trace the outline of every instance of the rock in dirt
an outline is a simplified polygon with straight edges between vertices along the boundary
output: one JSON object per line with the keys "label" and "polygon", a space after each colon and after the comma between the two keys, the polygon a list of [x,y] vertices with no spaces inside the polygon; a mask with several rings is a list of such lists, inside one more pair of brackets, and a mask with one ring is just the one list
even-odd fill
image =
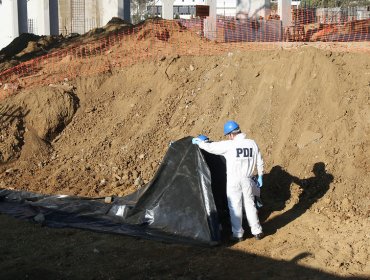
{"label": "rock in dirt", "polygon": [[35,222],[39,223],[43,223],[45,220],[45,216],[41,213],[38,214],[33,218]]}
{"label": "rock in dirt", "polygon": [[11,167],[9,170],[8,168],[5,172],[6,175],[13,175],[14,173],[14,171]]}
{"label": "rock in dirt", "polygon": [[102,179],[99,183],[99,187],[103,187],[107,185],[107,180],[106,179]]}
{"label": "rock in dirt", "polygon": [[306,131],[302,133],[298,141],[297,146],[301,149],[313,142],[315,142],[321,139],[322,138],[322,134],[310,131]]}
{"label": "rock in dirt", "polygon": [[117,181],[121,180],[121,177],[116,174],[113,174],[112,177],[115,181]]}
{"label": "rock in dirt", "polygon": [[139,177],[136,178],[134,184],[139,187],[143,185],[144,183],[143,179],[139,176]]}

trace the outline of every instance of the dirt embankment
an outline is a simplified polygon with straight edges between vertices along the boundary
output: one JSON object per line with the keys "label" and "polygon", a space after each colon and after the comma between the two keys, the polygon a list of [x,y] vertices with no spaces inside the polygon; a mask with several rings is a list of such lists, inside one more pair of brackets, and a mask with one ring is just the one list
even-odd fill
{"label": "dirt embankment", "polygon": [[0,72],[7,70],[7,69],[17,65],[22,62],[58,51],[64,48],[70,48],[74,46],[97,40],[113,34],[124,32],[133,28],[131,24],[126,22],[122,19],[113,17],[105,26],[99,28],[95,28],[82,35],[76,33],[47,36],[40,36],[30,33],[24,33],[15,39],[7,46],[0,50]]}
{"label": "dirt embankment", "polygon": [[237,120],[246,134],[258,142],[265,161],[265,185],[262,192],[267,204],[262,218],[266,231],[272,234],[252,248],[250,240],[235,247],[275,258],[290,259],[302,251],[313,253],[302,260],[302,264],[345,275],[370,273],[366,265],[369,261],[367,226],[369,187],[369,132],[370,57],[365,54],[343,54],[303,47],[293,51],[235,52],[215,57],[167,57],[161,61],[138,64],[111,74],[79,79],[69,85],[36,89],[13,96],[1,103],[0,182],[2,187],[46,193],[57,193],[87,196],[124,195],[133,191],[151,179],[171,141],[189,135],[206,134],[213,140],[221,140],[223,123],[229,119]]}
{"label": "dirt embankment", "polygon": [[[336,54],[303,47],[299,51],[234,53],[218,57],[169,57],[161,62],[141,64],[121,70],[113,75],[81,79],[70,85],[40,88],[19,94],[2,102],[3,117],[2,126],[13,130],[14,138],[20,139],[23,133],[15,124],[21,122],[27,131],[35,131],[38,137],[49,144],[53,151],[43,168],[34,170],[36,176],[40,177],[31,189],[54,193],[56,185],[51,184],[49,168],[63,172],[72,165],[82,172],[65,173],[64,180],[81,176],[90,180],[87,188],[73,189],[68,193],[90,195],[118,193],[134,184],[134,180],[139,176],[147,181],[152,177],[170,141],[189,135],[205,133],[215,140],[221,139],[222,125],[226,119],[236,119],[248,136],[257,140],[265,158],[267,171],[278,165],[301,178],[309,176],[315,163],[323,162],[328,172],[333,173],[334,180],[342,185],[354,186],[360,183],[369,170],[368,158],[366,153],[369,111],[367,106],[369,87],[369,65],[366,57],[358,54]],[[360,202],[363,196],[358,192],[348,193],[351,200]],[[120,189],[114,181],[116,177],[124,177]],[[94,188],[103,180],[108,184],[99,190]],[[60,191],[67,191],[61,182],[62,186],[57,184]],[[18,157],[16,150],[10,159]],[[19,150],[22,140],[19,145],[12,145]],[[34,165],[29,162],[28,169]],[[18,110],[22,116],[17,115]]]}

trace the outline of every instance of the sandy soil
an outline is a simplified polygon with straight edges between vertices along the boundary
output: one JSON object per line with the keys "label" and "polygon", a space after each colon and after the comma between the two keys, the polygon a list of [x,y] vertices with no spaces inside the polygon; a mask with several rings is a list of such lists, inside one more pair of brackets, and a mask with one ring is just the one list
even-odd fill
{"label": "sandy soil", "polygon": [[267,237],[257,242],[248,235],[245,241],[234,245],[228,244],[215,248],[198,248],[140,240],[130,237],[102,234],[66,229],[49,229],[0,215],[1,236],[0,241],[0,252],[2,279],[69,279],[73,278],[104,279],[280,279],[288,277],[300,279],[324,279],[347,278],[358,279],[370,277],[369,236],[369,136],[370,56],[365,53],[334,52],[305,46],[299,46],[290,50],[258,51],[245,52],[235,51],[216,56],[165,56],[159,61],[140,63],[98,76],[84,77],[47,87],[32,88],[7,98],[0,103],[0,187],[46,193],[70,194],[91,197],[129,194],[151,179],[167,149],[169,142],[189,135],[206,134],[213,140],[221,140],[223,123],[230,118],[240,122],[242,130],[259,144],[265,161],[265,184],[262,190],[266,206],[259,214]]}

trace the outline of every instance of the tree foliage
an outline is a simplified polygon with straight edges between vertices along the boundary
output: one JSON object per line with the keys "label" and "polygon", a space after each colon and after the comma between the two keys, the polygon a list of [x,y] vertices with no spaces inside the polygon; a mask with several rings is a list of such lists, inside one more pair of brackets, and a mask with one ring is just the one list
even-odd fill
{"label": "tree foliage", "polygon": [[365,6],[370,6],[370,0],[359,0],[355,1],[351,0],[302,0],[301,2],[301,6],[314,7],[346,7]]}
{"label": "tree foliage", "polygon": [[147,7],[150,6],[154,6],[155,4],[158,0],[131,0],[131,6],[132,22],[135,24],[149,17],[153,17],[155,16],[150,14],[150,9],[148,13]]}

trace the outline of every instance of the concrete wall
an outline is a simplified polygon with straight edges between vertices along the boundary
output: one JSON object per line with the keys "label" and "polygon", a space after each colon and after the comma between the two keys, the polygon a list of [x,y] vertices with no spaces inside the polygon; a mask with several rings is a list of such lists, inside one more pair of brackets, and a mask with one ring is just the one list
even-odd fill
{"label": "concrete wall", "polygon": [[59,21],[59,33],[66,34],[70,33],[72,28],[71,23],[71,0],[62,0],[64,1],[59,1],[58,19]]}
{"label": "concrete wall", "polygon": [[59,0],[59,27],[60,33],[66,34],[73,33],[84,33],[94,28],[104,26],[114,17],[119,17],[129,22],[130,22],[130,0],[83,0],[79,3],[83,3],[84,7],[84,11],[79,13],[78,19],[76,16],[76,12],[73,8],[77,6],[72,4],[77,0]]}
{"label": "concrete wall", "polygon": [[162,0],[162,18],[164,19],[168,19],[170,20],[174,18],[174,11],[173,6],[175,1],[173,0]]}
{"label": "concrete wall", "polygon": [[38,35],[50,35],[50,23],[49,4],[49,0],[29,0],[27,3],[28,17],[29,23],[33,24],[32,25],[32,29],[28,31]]}
{"label": "concrete wall", "polygon": [[279,15],[283,25],[283,27],[290,26],[292,23],[292,19],[291,4],[292,6],[291,0],[278,0],[278,15]]}
{"label": "concrete wall", "polygon": [[17,0],[3,0],[1,5],[0,3],[0,16],[1,20],[0,31],[0,49],[1,49],[6,46],[14,39],[18,36],[19,36],[18,21],[18,15]]}
{"label": "concrete wall", "polygon": [[236,15],[237,0],[217,0],[217,15],[235,17]]}
{"label": "concrete wall", "polygon": [[89,0],[87,1],[85,0],[85,8],[83,17],[84,15],[84,22],[85,20],[83,32],[79,33],[83,33],[87,32],[92,29],[102,26],[101,17],[99,11],[99,5],[98,1],[94,0]]}
{"label": "concrete wall", "polygon": [[205,5],[209,5],[209,15],[204,21],[204,36],[209,39],[211,40],[215,40],[217,36],[216,32],[217,30],[216,22],[217,0],[206,0]]}
{"label": "concrete wall", "polygon": [[96,0],[58,0],[59,4],[58,19],[59,17],[59,33],[65,34],[74,33],[78,33],[82,34],[94,28],[101,26],[101,22],[99,10],[100,8],[100,1]]}
{"label": "concrete wall", "polygon": [[58,12],[58,0],[28,0],[27,3],[28,30],[29,33],[33,33],[39,35],[58,35],[59,31]]}
{"label": "concrete wall", "polygon": [[257,18],[261,16],[264,18],[268,16],[270,13],[270,1],[268,0],[237,0],[237,5],[236,9],[237,17],[242,18]]}
{"label": "concrete wall", "polygon": [[99,2],[99,9],[100,25],[103,26],[107,24],[112,18],[113,17],[119,17],[129,22],[130,22],[130,1],[128,0],[98,0]]}

